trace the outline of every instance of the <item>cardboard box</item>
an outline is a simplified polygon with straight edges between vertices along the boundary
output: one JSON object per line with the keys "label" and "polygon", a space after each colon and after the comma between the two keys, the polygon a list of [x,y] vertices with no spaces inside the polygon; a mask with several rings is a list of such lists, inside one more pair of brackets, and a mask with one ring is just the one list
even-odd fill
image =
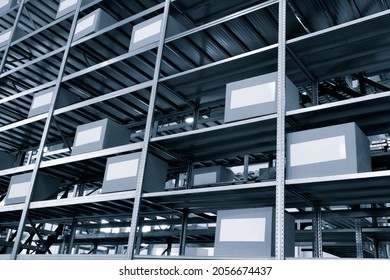
{"label": "cardboard box", "polygon": [[[107,159],[107,161],[103,183],[102,189],[102,193],[107,193],[123,191],[135,190],[137,185],[140,158],[141,156],[141,152],[140,152],[112,157]],[[149,154],[146,161],[145,174],[143,178],[143,190],[146,192],[153,192],[164,191],[167,173],[168,164],[159,158],[151,154]]]}
{"label": "cardboard box", "polygon": [[[272,114],[277,112],[277,72],[271,73],[246,79],[226,84],[226,92],[225,115],[224,121],[225,123]],[[299,109],[299,92],[296,86],[286,77],[286,110]]]}
{"label": "cardboard box", "polygon": [[[217,222],[214,246],[214,255],[224,257],[250,257],[269,258],[275,256],[275,208],[271,207],[255,208],[228,210],[221,210],[217,212]],[[295,218],[285,212],[285,222],[284,227],[285,231],[284,240],[285,240],[284,247],[286,257],[294,257],[295,235]]]}
{"label": "cardboard box", "polygon": [[[130,44],[130,52],[137,50],[141,48],[149,49],[157,46],[157,44],[159,41],[162,29],[163,18],[163,14],[157,16],[138,24],[133,27]],[[169,16],[166,34],[166,38],[167,38],[180,33],[185,30],[183,26],[173,18],[174,17]]]}
{"label": "cardboard box", "polygon": [[259,169],[259,173],[258,180],[260,181],[264,181],[275,180],[276,178],[276,168],[274,167],[270,167],[268,168],[261,168]]}
{"label": "cardboard box", "polygon": [[199,168],[193,170],[193,185],[206,185],[213,184],[221,182],[229,182],[233,181],[234,174],[231,170],[226,168],[227,167],[219,166],[213,166],[209,167]]}
{"label": "cardboard box", "polygon": [[128,144],[130,139],[130,131],[126,128],[109,119],[102,119],[94,122],[78,126],[76,132],[71,155],[75,155],[99,150],[112,147]]}
{"label": "cardboard box", "polygon": [[93,12],[82,18],[78,20],[73,39],[74,41],[79,39],[85,36],[98,31],[107,27],[117,22],[116,21],[116,20],[106,12],[99,8]]}
{"label": "cardboard box", "polygon": [[[4,204],[7,205],[22,203],[24,203],[28,192],[31,186],[31,182],[32,172],[13,176],[12,175],[9,185],[7,193]],[[54,195],[59,189],[60,184],[60,180],[56,178],[46,175],[38,173],[36,178],[31,201],[39,201],[47,199]]]}
{"label": "cardboard box", "polygon": [[354,122],[344,124],[325,127],[296,132],[287,134],[287,161],[286,178],[291,179],[334,175],[347,174],[362,172],[371,172],[370,142],[366,136]]}
{"label": "cardboard box", "polygon": [[[10,28],[0,33],[0,48],[5,47],[8,43],[11,38],[12,30],[12,28]],[[27,34],[27,33],[19,28],[16,28],[13,35],[12,40],[13,41],[18,39],[22,37]]]}
{"label": "cardboard box", "polygon": [[[28,118],[48,112],[51,105],[54,91],[54,87],[53,87],[34,94],[33,97],[28,116]],[[68,91],[61,88],[57,96],[56,104],[56,108],[60,108],[80,101],[79,97]]]}
{"label": "cardboard box", "polygon": [[17,5],[18,5],[18,0],[0,0],[0,15],[2,15],[9,11],[11,8]]}
{"label": "cardboard box", "polygon": [[[60,0],[60,2],[57,10],[56,19],[57,19],[76,10],[77,4],[79,0]],[[92,0],[82,0],[82,6],[84,6],[94,1]]]}
{"label": "cardboard box", "polygon": [[15,157],[11,154],[7,152],[3,151],[0,151],[0,170],[6,169],[14,167],[15,161]]}

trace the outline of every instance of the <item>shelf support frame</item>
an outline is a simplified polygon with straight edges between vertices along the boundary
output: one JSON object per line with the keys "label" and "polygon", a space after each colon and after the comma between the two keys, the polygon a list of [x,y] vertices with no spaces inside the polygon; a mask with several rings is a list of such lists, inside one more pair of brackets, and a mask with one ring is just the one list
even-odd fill
{"label": "shelf support frame", "polygon": [[285,206],[285,117],[286,113],[285,102],[285,84],[286,62],[286,0],[279,0],[278,43],[278,68],[277,91],[277,123],[276,164],[276,179],[275,224],[275,258],[282,261],[285,257],[284,246],[284,222],[285,214],[284,216]]}
{"label": "shelf support frame", "polygon": [[179,246],[179,254],[180,256],[184,256],[185,255],[186,247],[186,243],[188,228],[189,217],[189,213],[188,209],[183,209],[182,215],[182,219]]}
{"label": "shelf support frame", "polygon": [[23,8],[26,1],[27,0],[21,0],[19,6],[17,14],[15,19],[14,24],[12,28],[10,38],[6,45],[3,56],[1,61],[0,68],[0,74],[2,74],[5,66],[10,49],[12,43],[12,39],[13,37],[19,22],[20,18],[22,14]]}
{"label": "shelf support frame", "polygon": [[322,245],[323,247],[322,238],[322,223],[321,210],[321,206],[316,204],[314,207],[313,228],[314,232],[313,257],[316,258],[322,258],[323,256],[323,250]]}
{"label": "shelf support frame", "polygon": [[[80,11],[82,1],[78,1],[72,23],[67,43],[65,49],[60,68],[56,82],[53,92],[52,102],[49,109],[48,114],[42,134],[40,143],[37,154],[36,161],[32,173],[30,184],[30,188],[26,196],[25,203],[22,211],[17,233],[11,255],[11,259],[16,259],[20,248],[22,238],[25,225],[27,220],[28,212],[30,205],[32,197],[33,189],[43,156],[43,153],[46,142],[54,116],[55,104],[62,80],[64,75],[68,57],[73,39],[73,36],[76,28],[78,16]],[[23,7],[24,0],[21,4]],[[21,11],[22,7],[18,10]]]}
{"label": "shelf support frame", "polygon": [[141,208],[142,192],[143,179],[145,172],[146,162],[149,149],[150,140],[153,129],[153,118],[159,82],[161,65],[165,40],[165,36],[167,25],[171,0],[165,0],[161,32],[157,49],[156,63],[155,66],[148,111],[145,129],[143,146],[139,162],[139,168],[133,207],[127,250],[126,259],[130,260],[134,259],[137,233],[139,234],[138,224],[138,220]]}
{"label": "shelf support frame", "polygon": [[356,257],[359,258],[363,258],[363,242],[362,231],[361,222],[360,218],[356,218],[355,223],[355,229],[356,247]]}

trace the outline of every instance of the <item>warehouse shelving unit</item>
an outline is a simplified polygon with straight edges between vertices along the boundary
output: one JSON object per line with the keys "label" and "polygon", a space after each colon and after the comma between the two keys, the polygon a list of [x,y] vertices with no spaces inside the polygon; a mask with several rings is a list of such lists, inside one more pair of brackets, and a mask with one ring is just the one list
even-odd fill
{"label": "warehouse shelving unit", "polygon": [[[12,155],[15,162],[0,171],[0,259],[57,259],[218,258],[211,256],[197,256],[189,252],[193,249],[213,247],[217,210],[275,207],[275,259],[284,259],[284,211],[295,217],[296,229],[295,235],[296,257],[323,257],[325,252],[337,257],[365,257],[388,258],[389,232],[388,224],[390,196],[389,185],[389,155],[387,151],[372,155],[373,172],[297,179],[285,179],[285,137],[287,133],[354,121],[367,136],[389,133],[388,115],[390,111],[389,46],[390,1],[307,1],[303,4],[296,0],[208,1],[166,0],[130,1],[115,0],[59,1],[22,0],[0,15],[0,33],[10,29],[16,35],[0,49],[0,151]],[[225,89],[227,83],[278,71],[277,113],[229,123],[224,123]],[[71,155],[77,126],[108,118],[130,130],[127,144],[81,154]],[[107,158],[136,152],[140,152],[136,190],[101,194]],[[27,193],[25,203],[4,206],[11,176],[32,172],[31,187],[39,173],[60,179],[58,190],[42,201],[32,200],[32,187]],[[149,153],[168,162],[167,180],[175,187],[148,193],[142,189]],[[190,179],[194,168],[220,165],[239,170],[232,181],[194,187]],[[160,40],[134,50],[129,50],[133,30],[141,23],[158,15],[162,15]],[[115,23],[73,40],[78,20],[100,9],[115,19]],[[53,98],[47,113],[28,117],[34,94],[53,88]],[[299,88],[301,108],[285,112],[285,75]],[[249,167],[256,164],[276,169],[275,176],[264,179],[249,173]],[[176,19],[181,31],[171,36],[165,36],[171,18]],[[75,8],[67,14],[57,17],[61,2],[67,2]],[[69,105],[56,102],[66,93],[75,97]],[[193,124],[183,121],[188,115],[194,118]]]}

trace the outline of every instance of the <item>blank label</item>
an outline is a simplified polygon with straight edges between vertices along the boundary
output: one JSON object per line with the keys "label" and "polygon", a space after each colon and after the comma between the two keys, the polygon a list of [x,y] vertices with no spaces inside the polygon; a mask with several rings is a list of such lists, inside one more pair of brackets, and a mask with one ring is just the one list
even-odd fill
{"label": "blank label", "polygon": [[272,82],[259,85],[233,90],[231,93],[231,99],[230,108],[232,109],[239,108],[247,106],[275,101],[275,82]]}
{"label": "blank label", "polygon": [[99,126],[99,127],[94,128],[79,132],[76,137],[75,144],[75,146],[79,146],[95,142],[99,141],[101,139],[102,127],[103,126]]}
{"label": "blank label", "polygon": [[8,195],[8,198],[13,198],[26,196],[28,191],[30,188],[30,182],[25,182],[23,183],[19,183],[11,185],[10,188]]}
{"label": "blank label", "polygon": [[325,138],[323,139],[304,142],[291,145],[290,152],[290,156],[291,166],[296,166],[332,161],[337,160],[341,160],[346,159],[346,153],[345,136],[337,136],[335,137]]}
{"label": "blank label", "polygon": [[128,160],[120,162],[114,163],[109,164],[108,169],[107,167],[106,181],[121,179],[131,177],[133,177],[137,175],[139,159],[134,159],[132,160]]}
{"label": "blank label", "polygon": [[5,32],[4,34],[0,34],[0,43],[1,43],[5,42],[9,40],[11,36],[11,31],[7,31],[9,32]]}
{"label": "blank label", "polygon": [[60,3],[58,11],[62,11],[78,3],[76,2],[79,0],[65,0],[67,1],[63,1]]}
{"label": "blank label", "polygon": [[49,92],[38,96],[35,96],[32,105],[32,109],[34,109],[39,107],[44,106],[51,103],[52,97],[53,96],[53,92]]}
{"label": "blank label", "polygon": [[82,20],[78,23],[76,28],[75,33],[76,34],[92,26],[93,26],[95,20],[96,14],[93,14],[93,15],[87,18]]}
{"label": "blank label", "polygon": [[7,5],[8,5],[10,0],[1,0],[0,3],[0,8],[2,8]]}
{"label": "blank label", "polygon": [[221,222],[220,236],[219,240],[222,242],[264,242],[265,240],[266,218],[242,218],[240,219],[222,219]]}
{"label": "blank label", "polygon": [[193,184],[196,185],[209,184],[218,182],[217,181],[217,172],[210,172],[206,173],[198,174],[194,175],[194,180]]}
{"label": "blank label", "polygon": [[161,28],[162,20],[158,20],[158,21],[139,29],[134,32],[134,38],[133,42],[136,43],[147,38],[157,34],[160,33]]}

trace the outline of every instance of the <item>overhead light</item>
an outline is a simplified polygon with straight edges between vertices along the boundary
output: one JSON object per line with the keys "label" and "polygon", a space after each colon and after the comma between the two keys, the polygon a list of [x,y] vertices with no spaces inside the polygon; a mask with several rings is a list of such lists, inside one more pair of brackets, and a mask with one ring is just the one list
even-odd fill
{"label": "overhead light", "polygon": [[186,116],[184,120],[185,120],[185,123],[190,124],[192,124],[194,121],[194,117],[192,116]]}

